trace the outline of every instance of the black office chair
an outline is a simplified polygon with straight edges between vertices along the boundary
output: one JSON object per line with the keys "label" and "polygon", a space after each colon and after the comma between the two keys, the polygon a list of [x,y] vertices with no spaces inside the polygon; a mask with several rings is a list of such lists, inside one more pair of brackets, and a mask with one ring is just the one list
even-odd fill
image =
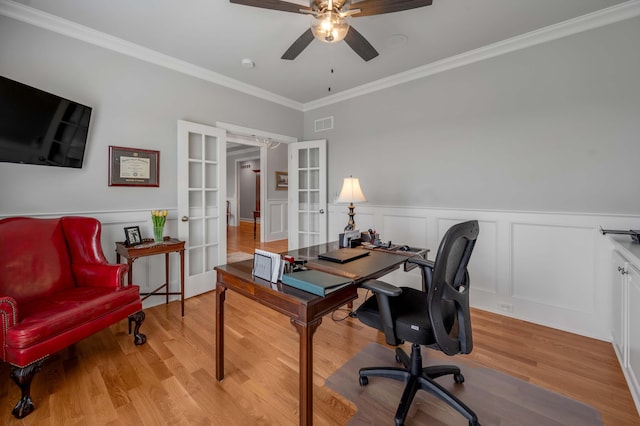
{"label": "black office chair", "polygon": [[371,376],[385,377],[407,382],[395,416],[395,425],[403,425],[417,389],[422,389],[433,394],[457,410],[468,420],[470,425],[479,425],[476,414],[463,403],[434,380],[438,377],[451,374],[457,384],[465,382],[459,368],[451,365],[422,367],[421,344],[449,355],[470,353],[473,347],[469,306],[469,278],[467,266],[479,232],[478,221],[469,221],[452,226],[446,233],[441,242],[434,262],[412,257],[409,261],[422,267],[424,291],[406,287],[399,288],[378,280],[367,280],[362,286],[373,291],[375,295],[366,300],[356,311],[358,319],[365,324],[384,332],[387,344],[397,346],[405,341],[412,342],[411,357],[400,348],[396,348],[396,361],[401,362],[405,368],[391,367],[360,368],[360,385],[365,386]]}

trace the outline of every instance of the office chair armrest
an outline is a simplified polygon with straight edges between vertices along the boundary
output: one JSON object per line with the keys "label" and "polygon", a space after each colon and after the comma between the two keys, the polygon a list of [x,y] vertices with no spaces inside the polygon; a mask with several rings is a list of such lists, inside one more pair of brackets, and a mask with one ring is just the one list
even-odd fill
{"label": "office chair armrest", "polygon": [[434,262],[432,261],[427,260],[420,257],[414,256],[416,257],[411,257],[407,259],[407,262],[416,264],[421,266],[426,267],[433,269],[434,267]]}
{"label": "office chair armrest", "polygon": [[391,312],[389,300],[390,297],[397,297],[402,293],[402,289],[382,281],[374,280],[369,280],[364,282],[361,286],[374,292],[377,302],[386,342],[391,345],[396,346],[402,342],[395,336],[394,319]]}
{"label": "office chair armrest", "polygon": [[418,257],[412,257],[407,260],[407,262],[415,264],[420,266],[422,272],[423,282],[422,291],[425,292],[429,290],[432,280],[433,276],[433,272],[435,264],[434,262]]}
{"label": "office chair armrest", "polygon": [[401,289],[395,286],[382,281],[374,280],[369,280],[362,283],[361,287],[372,291],[377,294],[382,294],[389,297],[396,297],[403,293]]}

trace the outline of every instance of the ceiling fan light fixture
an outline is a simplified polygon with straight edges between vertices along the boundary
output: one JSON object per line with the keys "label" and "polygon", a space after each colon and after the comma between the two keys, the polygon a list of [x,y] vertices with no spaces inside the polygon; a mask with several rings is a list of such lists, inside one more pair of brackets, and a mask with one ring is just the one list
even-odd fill
{"label": "ceiling fan light fixture", "polygon": [[347,35],[349,28],[349,24],[346,17],[342,17],[337,13],[330,11],[325,12],[325,13],[312,17],[311,30],[315,38],[327,43],[334,43],[343,40]]}

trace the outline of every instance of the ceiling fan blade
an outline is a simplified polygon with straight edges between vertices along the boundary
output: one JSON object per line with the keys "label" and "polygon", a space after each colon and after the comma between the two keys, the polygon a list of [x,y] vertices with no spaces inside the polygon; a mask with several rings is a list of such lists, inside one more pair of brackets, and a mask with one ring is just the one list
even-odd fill
{"label": "ceiling fan blade", "polygon": [[310,28],[309,28],[292,44],[282,56],[281,59],[288,60],[293,60],[314,40],[314,36]]}
{"label": "ceiling fan blade", "polygon": [[375,48],[356,30],[351,25],[344,40],[364,61],[368,61],[378,56],[379,55]]}
{"label": "ceiling fan blade", "polygon": [[304,6],[297,4],[281,0],[229,0],[230,3],[261,8],[294,13],[304,13],[307,11],[311,11],[311,7]]}
{"label": "ceiling fan blade", "polygon": [[362,0],[357,2],[354,1],[351,5],[351,8],[357,8],[361,11],[355,16],[358,17],[376,15],[396,12],[428,6],[432,4],[433,0]]}

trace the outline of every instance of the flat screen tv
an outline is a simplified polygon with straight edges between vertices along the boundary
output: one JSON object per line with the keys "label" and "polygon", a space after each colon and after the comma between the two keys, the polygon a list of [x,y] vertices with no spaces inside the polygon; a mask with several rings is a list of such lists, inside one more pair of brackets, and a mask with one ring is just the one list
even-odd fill
{"label": "flat screen tv", "polygon": [[43,165],[78,168],[82,167],[92,108],[18,82],[0,75],[0,162],[6,162]]}

